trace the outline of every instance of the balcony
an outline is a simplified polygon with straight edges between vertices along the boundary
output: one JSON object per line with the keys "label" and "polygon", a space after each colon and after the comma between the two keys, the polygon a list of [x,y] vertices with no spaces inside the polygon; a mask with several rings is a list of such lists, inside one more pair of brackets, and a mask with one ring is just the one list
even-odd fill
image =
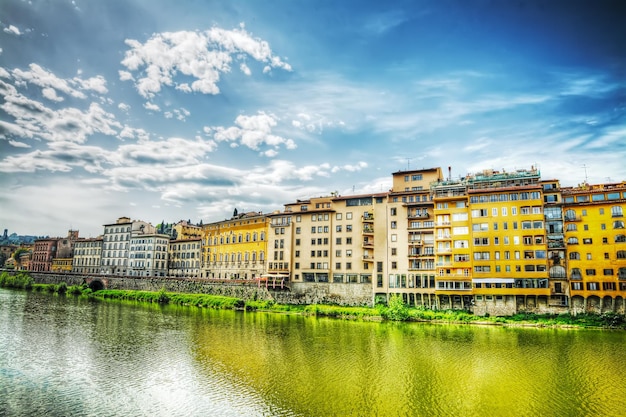
{"label": "balcony", "polygon": [[572,215],[565,215],[564,220],[564,221],[569,222],[579,222],[581,221],[581,217],[580,216]]}
{"label": "balcony", "polygon": [[373,222],[374,220],[374,215],[371,213],[366,212],[362,217],[362,220],[365,222]]}
{"label": "balcony", "polygon": [[372,255],[368,255],[366,254],[362,256],[362,260],[366,262],[374,262],[374,256]]}
{"label": "balcony", "polygon": [[374,242],[369,240],[365,240],[362,245],[363,248],[373,248],[374,246]]}
{"label": "balcony", "polygon": [[367,226],[363,228],[363,234],[372,234],[374,233],[374,229],[371,227],[367,227]]}
{"label": "balcony", "polygon": [[429,214],[426,212],[427,213],[422,212],[418,213],[413,213],[409,212],[407,218],[410,219],[427,219],[429,218]]}

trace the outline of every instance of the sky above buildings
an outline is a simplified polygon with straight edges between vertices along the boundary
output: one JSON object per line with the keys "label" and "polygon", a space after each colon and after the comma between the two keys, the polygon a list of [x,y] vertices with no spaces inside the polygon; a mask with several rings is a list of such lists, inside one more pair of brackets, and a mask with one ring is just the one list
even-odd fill
{"label": "sky above buildings", "polygon": [[21,234],[64,236],[71,227],[85,237],[101,235],[104,225],[124,216],[155,223],[187,220],[206,223],[230,218],[235,208],[240,212],[281,210],[284,203],[334,192],[345,195],[387,191],[393,171],[438,167],[454,178],[486,169],[511,170],[538,167],[544,179],[558,178],[565,185],[626,180],[626,4],[622,1],[592,0],[312,1],[283,1],[40,0],[2,0],[0,10],[0,228]]}

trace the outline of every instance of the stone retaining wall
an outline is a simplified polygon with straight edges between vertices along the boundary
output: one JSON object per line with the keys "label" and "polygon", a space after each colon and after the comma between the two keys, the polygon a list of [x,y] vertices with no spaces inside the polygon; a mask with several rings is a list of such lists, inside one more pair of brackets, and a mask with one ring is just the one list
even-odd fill
{"label": "stone retaining wall", "polygon": [[351,306],[372,306],[372,291],[371,284],[298,283],[291,283],[289,288],[281,288],[277,285],[273,288],[271,284],[266,288],[264,282],[259,286],[256,281],[228,281],[218,282],[199,279],[166,278],[150,277],[123,277],[104,275],[94,275],[29,272],[36,283],[53,284],[57,285],[64,281],[68,286],[87,284],[94,288],[99,286],[108,289],[151,291],[158,291],[163,288],[169,292],[194,293],[220,295],[240,298],[246,300],[272,300],[281,304],[333,304]]}

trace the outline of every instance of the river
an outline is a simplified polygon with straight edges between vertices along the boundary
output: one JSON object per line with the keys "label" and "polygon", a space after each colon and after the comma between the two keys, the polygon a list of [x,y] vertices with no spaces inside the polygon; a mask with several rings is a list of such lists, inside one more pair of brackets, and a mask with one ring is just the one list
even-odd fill
{"label": "river", "polygon": [[0,289],[0,416],[622,416],[626,415],[626,331],[550,329],[348,321],[271,313],[256,313],[99,301],[54,295]]}

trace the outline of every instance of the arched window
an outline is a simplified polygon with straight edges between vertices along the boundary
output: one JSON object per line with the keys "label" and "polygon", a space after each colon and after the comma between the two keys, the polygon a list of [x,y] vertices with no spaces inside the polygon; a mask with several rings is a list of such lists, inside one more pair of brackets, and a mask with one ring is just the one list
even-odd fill
{"label": "arched window", "polygon": [[260,261],[264,261],[265,257],[264,256],[264,251],[261,251],[260,254],[259,259]]}
{"label": "arched window", "polygon": [[573,223],[569,223],[571,224],[568,224],[566,230],[569,231],[577,231],[577,225]]}
{"label": "arched window", "polygon": [[566,278],[566,271],[564,267],[559,265],[555,265],[550,268],[549,273],[550,278]]}
{"label": "arched window", "polygon": [[611,210],[612,217],[623,217],[623,211],[621,206],[613,206],[612,205]]}
{"label": "arched window", "polygon": [[260,235],[260,240],[263,241],[265,240],[265,232],[261,232]]}
{"label": "arched window", "polygon": [[576,280],[582,279],[582,274],[579,268],[572,268],[571,272],[570,273],[570,278]]}
{"label": "arched window", "polygon": [[570,209],[565,212],[565,221],[572,221],[576,219],[576,213],[574,210]]}
{"label": "arched window", "polygon": [[571,245],[578,244],[579,242],[577,237],[572,237],[568,238],[568,239],[567,243]]}
{"label": "arched window", "polygon": [[624,280],[622,279],[626,279],[626,267],[620,267],[618,270],[618,278]]}
{"label": "arched window", "polygon": [[257,232],[254,232],[253,235],[253,242],[256,242],[257,240]]}
{"label": "arched window", "polygon": [[622,235],[620,234],[615,236],[615,242],[618,243],[625,243],[626,241],[626,235]]}
{"label": "arched window", "polygon": [[580,260],[580,254],[577,252],[570,252],[569,255],[569,259],[572,260]]}
{"label": "arched window", "polygon": [[624,221],[620,220],[617,220],[613,222],[613,228],[616,229],[624,229]]}

